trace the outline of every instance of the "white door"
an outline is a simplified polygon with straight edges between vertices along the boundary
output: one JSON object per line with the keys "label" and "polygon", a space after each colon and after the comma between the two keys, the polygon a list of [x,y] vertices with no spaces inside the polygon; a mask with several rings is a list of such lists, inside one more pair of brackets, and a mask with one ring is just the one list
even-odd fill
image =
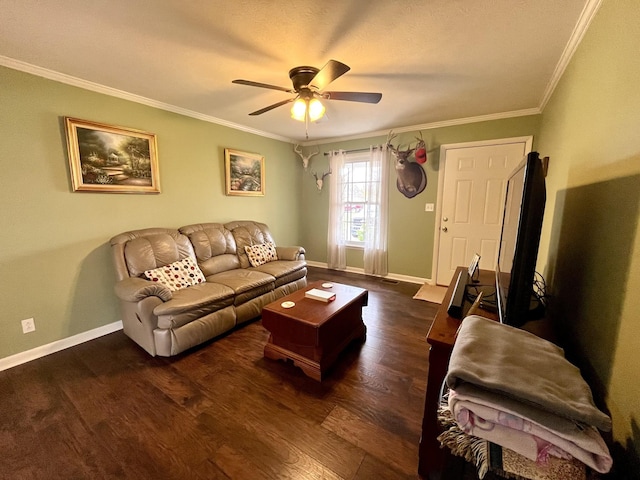
{"label": "white door", "polygon": [[531,149],[531,136],[523,138],[499,140],[466,145],[443,146],[441,150],[440,163],[443,178],[439,185],[439,204],[436,229],[439,229],[436,239],[437,253],[434,257],[437,263],[436,284],[449,285],[456,268],[461,265],[468,266],[476,252],[481,256],[480,268],[495,270],[507,176]]}

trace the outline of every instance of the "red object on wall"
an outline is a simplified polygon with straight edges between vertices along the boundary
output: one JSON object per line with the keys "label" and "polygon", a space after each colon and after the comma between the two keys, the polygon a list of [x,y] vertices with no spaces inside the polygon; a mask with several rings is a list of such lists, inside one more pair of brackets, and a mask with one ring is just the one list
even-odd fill
{"label": "red object on wall", "polygon": [[426,144],[422,136],[422,132],[420,132],[420,138],[416,137],[417,142],[415,152],[415,158],[417,163],[422,164],[426,163],[427,159],[427,155]]}

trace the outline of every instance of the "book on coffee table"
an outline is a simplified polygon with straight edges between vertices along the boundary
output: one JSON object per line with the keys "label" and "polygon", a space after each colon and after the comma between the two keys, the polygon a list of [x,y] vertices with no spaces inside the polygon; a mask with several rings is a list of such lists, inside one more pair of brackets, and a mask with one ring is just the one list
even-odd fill
{"label": "book on coffee table", "polygon": [[336,296],[335,293],[314,288],[305,292],[305,297],[324,302],[328,303],[329,302],[335,300]]}

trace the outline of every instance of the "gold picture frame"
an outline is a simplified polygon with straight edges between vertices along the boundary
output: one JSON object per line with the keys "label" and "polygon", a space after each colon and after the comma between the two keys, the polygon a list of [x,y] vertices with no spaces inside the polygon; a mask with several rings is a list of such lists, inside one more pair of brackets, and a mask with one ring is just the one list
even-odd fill
{"label": "gold picture frame", "polygon": [[225,163],[225,179],[226,195],[237,196],[264,196],[265,192],[265,166],[264,157],[258,154],[239,151],[231,149],[224,149]]}
{"label": "gold picture frame", "polygon": [[160,193],[156,135],[139,130],[108,125],[69,117],[65,117],[65,124],[72,185],[74,191],[113,193]]}

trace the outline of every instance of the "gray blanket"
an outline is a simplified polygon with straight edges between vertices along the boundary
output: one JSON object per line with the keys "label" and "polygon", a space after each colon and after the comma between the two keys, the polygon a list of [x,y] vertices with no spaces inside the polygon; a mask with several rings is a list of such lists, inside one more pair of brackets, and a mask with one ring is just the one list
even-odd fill
{"label": "gray blanket", "polygon": [[447,385],[454,390],[459,386],[466,383],[540,410],[540,417],[545,417],[545,412],[590,425],[605,431],[611,430],[611,419],[594,405],[591,391],[577,368],[564,358],[564,351],[555,345],[528,332],[493,321],[480,316],[473,315],[465,318],[460,328],[452,353],[446,380]]}

